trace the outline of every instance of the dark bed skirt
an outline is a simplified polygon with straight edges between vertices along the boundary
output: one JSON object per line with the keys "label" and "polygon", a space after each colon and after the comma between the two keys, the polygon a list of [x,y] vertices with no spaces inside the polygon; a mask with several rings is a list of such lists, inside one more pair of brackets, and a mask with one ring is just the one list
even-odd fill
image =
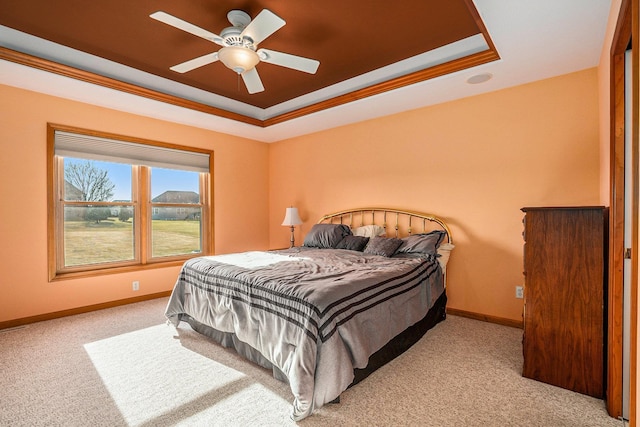
{"label": "dark bed skirt", "polygon": [[[349,388],[364,379],[372,373],[407,350],[424,336],[427,331],[446,318],[446,305],[447,299],[445,290],[424,318],[402,332],[370,357],[368,365],[364,368],[354,370],[354,379]],[[243,357],[267,369],[271,369],[275,378],[287,383],[287,378],[278,368],[274,366],[259,352],[247,344],[238,340],[235,334],[222,332],[201,323],[183,313],[179,319],[188,323],[196,331],[211,338],[215,341],[227,348],[233,348]],[[339,402],[339,397],[333,402]]]}
{"label": "dark bed skirt", "polygon": [[414,344],[422,338],[427,331],[446,318],[446,307],[447,297],[445,291],[438,299],[434,305],[423,319],[408,328],[394,338],[382,348],[373,354],[369,359],[368,364],[364,369],[354,369],[355,378],[351,385],[352,386],[363,380],[372,373],[407,350]]}

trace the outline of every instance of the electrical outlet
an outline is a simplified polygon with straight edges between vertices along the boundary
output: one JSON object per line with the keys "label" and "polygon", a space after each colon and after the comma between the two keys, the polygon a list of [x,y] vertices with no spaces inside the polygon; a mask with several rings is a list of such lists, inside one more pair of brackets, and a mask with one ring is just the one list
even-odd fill
{"label": "electrical outlet", "polygon": [[516,289],[515,294],[516,298],[521,299],[524,297],[524,291],[523,286],[516,286]]}
{"label": "electrical outlet", "polygon": [[139,289],[139,281],[133,281],[132,284],[132,290],[134,291],[138,291]]}

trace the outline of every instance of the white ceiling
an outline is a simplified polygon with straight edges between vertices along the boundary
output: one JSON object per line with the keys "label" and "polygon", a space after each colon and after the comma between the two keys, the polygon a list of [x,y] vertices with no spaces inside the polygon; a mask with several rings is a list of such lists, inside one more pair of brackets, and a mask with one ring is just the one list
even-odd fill
{"label": "white ceiling", "polygon": [[[265,142],[274,142],[335,127],[536,81],[597,66],[601,55],[611,4],[611,0],[473,0],[502,59],[497,61],[388,92],[264,128],[124,93],[6,61],[0,61],[0,83],[141,115],[198,127]],[[38,44],[50,48],[47,41],[37,40],[4,27],[0,27],[0,44],[12,48],[18,43],[30,44],[22,47],[23,51],[36,49]],[[491,73],[494,77],[486,83],[472,85],[465,83],[468,78],[479,73]],[[95,58],[104,67],[114,66],[104,60]]]}

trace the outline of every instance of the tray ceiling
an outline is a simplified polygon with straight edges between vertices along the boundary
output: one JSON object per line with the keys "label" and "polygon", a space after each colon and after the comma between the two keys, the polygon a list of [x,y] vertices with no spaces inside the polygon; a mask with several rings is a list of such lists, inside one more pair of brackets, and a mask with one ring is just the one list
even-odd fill
{"label": "tray ceiling", "polygon": [[[398,3],[365,0],[309,2],[296,1],[164,0],[126,2],[122,0],[73,0],[0,1],[0,83],[49,95],[264,142],[274,142],[345,125],[486,93],[595,67],[608,52],[605,36],[610,14],[618,15],[611,0],[525,0],[405,1]],[[193,55],[215,51],[219,46],[153,20],[147,15],[161,9],[216,33],[229,24],[225,16],[230,9],[243,9],[253,16],[266,7],[286,20],[286,25],[263,42],[260,47],[313,57],[322,63],[314,76],[263,63],[257,64],[266,89],[258,99],[248,95],[232,71],[217,63],[202,68],[200,77],[173,74],[168,68]],[[435,42],[434,30],[457,28],[457,22],[447,21],[447,14],[460,14],[469,27],[450,39],[456,39],[475,25],[479,33],[447,44],[447,38]],[[327,80],[332,62],[331,55],[349,51],[333,71],[345,73],[336,84]],[[418,47],[424,53],[406,52],[407,59],[397,60],[389,55],[401,54],[406,46]],[[362,56],[367,50],[379,64],[368,66]],[[493,77],[482,84],[469,84],[484,74]],[[449,10],[435,12],[443,3]],[[211,89],[221,84],[220,92]]]}
{"label": "tray ceiling", "polygon": [[[488,32],[472,0],[406,0],[401,2],[325,0],[321,2],[252,0],[186,1],[165,0],[147,1],[111,0],[22,0],[18,2],[0,2],[0,25],[5,27],[0,58],[150,98],[263,127],[268,126],[442,75],[500,59]],[[221,49],[219,45],[149,18],[150,14],[160,10],[217,34],[230,25],[226,15],[231,9],[241,9],[254,18],[265,7],[286,21],[286,25],[262,42],[259,47],[320,60],[319,70],[313,75],[266,63],[258,63],[257,68],[265,88],[264,92],[249,94],[238,75],[218,61],[183,74],[172,71],[168,67]]]}

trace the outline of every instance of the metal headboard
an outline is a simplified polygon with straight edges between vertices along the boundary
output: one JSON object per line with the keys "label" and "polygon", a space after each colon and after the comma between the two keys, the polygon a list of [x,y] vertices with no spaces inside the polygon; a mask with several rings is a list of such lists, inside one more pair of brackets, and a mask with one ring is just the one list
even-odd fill
{"label": "metal headboard", "polygon": [[337,212],[323,216],[317,223],[334,223],[345,224],[352,228],[367,225],[382,225],[388,233],[389,227],[388,221],[392,221],[392,227],[395,233],[395,237],[401,237],[401,227],[405,226],[402,231],[406,231],[407,235],[426,232],[433,230],[434,223],[447,233],[448,242],[452,243],[452,234],[447,224],[440,218],[431,214],[388,208],[356,208]]}

